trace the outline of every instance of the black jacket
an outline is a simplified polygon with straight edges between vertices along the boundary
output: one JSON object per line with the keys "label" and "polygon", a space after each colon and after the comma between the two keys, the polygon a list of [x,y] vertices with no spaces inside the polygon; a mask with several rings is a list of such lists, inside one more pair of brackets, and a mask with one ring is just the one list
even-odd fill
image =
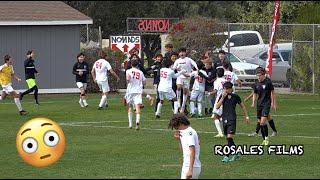
{"label": "black jacket", "polygon": [[[85,62],[79,63],[81,62],[76,62],[73,67],[73,74],[76,75],[76,82],[78,82],[87,83],[87,79],[89,72],[89,67],[88,63],[84,61]],[[78,73],[80,72],[79,71],[83,71],[83,75],[81,77]]]}
{"label": "black jacket", "polygon": [[152,68],[150,67],[146,69],[147,73],[149,70],[153,70],[154,74],[154,77],[153,84],[158,84],[160,80],[161,79],[157,79],[158,73],[160,69],[158,68],[161,67],[162,67],[161,62],[157,61],[155,62],[151,65],[156,67]]}
{"label": "black jacket", "polygon": [[35,79],[35,73],[39,73],[38,72],[35,67],[34,61],[31,57],[30,59],[26,59],[24,62],[25,72],[25,77],[26,81],[28,79]]}

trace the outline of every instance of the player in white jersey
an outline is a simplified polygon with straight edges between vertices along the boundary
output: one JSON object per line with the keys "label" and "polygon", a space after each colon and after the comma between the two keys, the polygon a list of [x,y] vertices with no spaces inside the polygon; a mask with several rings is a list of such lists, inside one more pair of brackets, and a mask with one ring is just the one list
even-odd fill
{"label": "player in white jersey", "polygon": [[98,84],[99,87],[102,92],[102,95],[98,109],[98,110],[102,110],[104,105],[105,105],[107,109],[108,106],[107,99],[108,92],[110,91],[110,88],[108,82],[108,74],[107,76],[108,71],[117,79],[117,83],[120,79],[117,75],[113,70],[110,64],[106,59],[107,58],[105,52],[103,51],[99,51],[99,59],[94,64],[91,72],[93,79],[94,82]]}
{"label": "player in white jersey", "polygon": [[238,86],[241,87],[242,87],[242,85],[241,81],[233,71],[232,73],[229,69],[230,64],[228,63],[223,63],[224,75],[224,77],[227,81],[232,83],[233,85],[233,94],[235,91],[235,82],[237,82]]}
{"label": "player in white jersey", "polygon": [[160,80],[158,88],[159,97],[160,101],[157,105],[157,110],[155,114],[156,118],[160,118],[160,115],[162,107],[164,102],[164,98],[174,102],[174,114],[177,114],[178,112],[179,104],[177,100],[176,95],[173,90],[172,87],[172,79],[177,77],[184,73],[186,73],[186,70],[181,70],[180,72],[176,73],[169,67],[172,65],[172,61],[170,59],[166,59],[162,61],[163,68],[160,69]]}
{"label": "player in white jersey", "polygon": [[[191,117],[194,117],[196,115],[195,112],[195,106],[194,102],[197,100],[198,117],[202,117],[202,103],[205,92],[205,88],[206,80],[202,77],[198,75],[198,71],[192,71],[194,72],[190,73],[190,76],[195,78],[195,79],[191,93],[190,98],[190,111]],[[207,75],[206,71],[202,70],[204,67],[204,63],[203,65],[202,61],[197,61],[197,66],[200,70],[199,71],[200,72],[204,75],[207,76]]]}
{"label": "player in white jersey", "polygon": [[183,163],[181,173],[181,179],[198,179],[201,172],[201,162],[199,156],[200,158],[200,142],[196,131],[191,127],[190,122],[183,114],[179,113],[175,115],[174,115],[170,121],[168,127],[169,128],[173,129],[173,127],[176,131],[174,137],[179,141],[179,145],[180,149],[183,153]]}
{"label": "player in white jersey", "polygon": [[[184,69],[188,72],[187,73],[180,75],[177,79],[177,98],[180,105],[180,99],[182,86],[183,88],[183,101],[182,103],[180,112],[184,113],[184,110],[186,103],[189,91],[190,81],[191,78],[189,74],[187,74],[192,72],[192,68],[195,67],[197,71],[198,69],[197,65],[195,61],[188,57],[186,57],[186,48],[180,48],[179,50],[179,54],[180,58],[176,60],[173,66],[173,69],[177,69],[178,71]],[[180,68],[177,67],[179,66]]]}
{"label": "player in white jersey", "polygon": [[142,71],[138,69],[138,61],[133,61],[131,62],[132,68],[127,70],[126,73],[126,79],[128,84],[127,87],[126,95],[125,96],[126,102],[128,105],[128,113],[129,127],[131,130],[132,126],[133,106],[135,106],[136,110],[136,130],[140,130],[140,105],[138,105],[142,103],[142,95],[143,87],[146,83],[146,79]]}
{"label": "player in white jersey", "polygon": [[224,137],[220,124],[220,118],[222,114],[222,104],[219,109],[216,108],[216,104],[217,104],[219,99],[222,94],[224,89],[223,90],[223,85],[226,81],[227,82],[224,78],[224,69],[220,68],[218,68],[217,71],[217,77],[218,77],[214,82],[214,90],[208,93],[207,95],[214,94],[212,93],[216,94],[216,98],[213,111],[212,112],[212,117],[210,118],[213,118],[215,126],[216,126],[218,133],[215,137]]}

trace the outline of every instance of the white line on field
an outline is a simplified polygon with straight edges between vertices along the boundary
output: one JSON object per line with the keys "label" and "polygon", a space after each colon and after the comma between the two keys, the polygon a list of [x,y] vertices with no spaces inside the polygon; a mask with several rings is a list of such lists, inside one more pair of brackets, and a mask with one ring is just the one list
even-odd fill
{"label": "white line on field", "polygon": [[[102,128],[106,128],[123,129],[128,129],[128,127],[110,126],[100,125],[102,126],[92,125],[87,125],[90,124],[110,122],[108,121],[103,121],[99,122],[82,122],[64,123],[57,123],[62,126],[67,126],[84,127]],[[315,139],[320,139],[320,137],[318,136],[282,136],[280,137],[297,138]],[[145,128],[140,128],[146,130],[163,131],[172,131],[169,129],[163,129]],[[216,134],[217,132],[200,131],[196,131],[199,133],[208,134]],[[237,132],[236,134],[244,135],[248,135],[250,133],[245,133]],[[126,121],[122,121],[121,122],[125,122]],[[163,120],[162,120],[160,121],[165,121]],[[118,121],[116,122],[120,122],[120,121]]]}

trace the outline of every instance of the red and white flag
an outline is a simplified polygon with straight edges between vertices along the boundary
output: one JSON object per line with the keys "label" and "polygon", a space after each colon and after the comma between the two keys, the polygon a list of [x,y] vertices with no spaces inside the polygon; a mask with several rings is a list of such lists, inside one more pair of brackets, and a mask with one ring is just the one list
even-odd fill
{"label": "red and white flag", "polygon": [[273,51],[274,37],[276,29],[276,27],[278,23],[279,19],[280,7],[280,1],[275,1],[274,7],[274,11],[272,23],[272,31],[269,44],[268,51],[267,59],[266,64],[266,74],[272,75],[272,61]]}

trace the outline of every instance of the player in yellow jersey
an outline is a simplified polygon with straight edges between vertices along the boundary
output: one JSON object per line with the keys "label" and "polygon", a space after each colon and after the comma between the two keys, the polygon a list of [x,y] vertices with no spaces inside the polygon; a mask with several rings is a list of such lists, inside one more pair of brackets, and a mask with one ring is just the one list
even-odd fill
{"label": "player in yellow jersey", "polygon": [[0,84],[2,85],[3,91],[2,89],[2,94],[0,97],[0,101],[4,100],[7,96],[8,95],[10,95],[14,97],[14,101],[19,110],[21,116],[30,113],[23,110],[20,101],[19,96],[12,87],[12,77],[13,77],[19,82],[22,80],[18,77],[16,75],[14,72],[12,64],[12,59],[10,55],[6,55],[5,54],[4,59],[5,64],[1,65],[0,68]]}

